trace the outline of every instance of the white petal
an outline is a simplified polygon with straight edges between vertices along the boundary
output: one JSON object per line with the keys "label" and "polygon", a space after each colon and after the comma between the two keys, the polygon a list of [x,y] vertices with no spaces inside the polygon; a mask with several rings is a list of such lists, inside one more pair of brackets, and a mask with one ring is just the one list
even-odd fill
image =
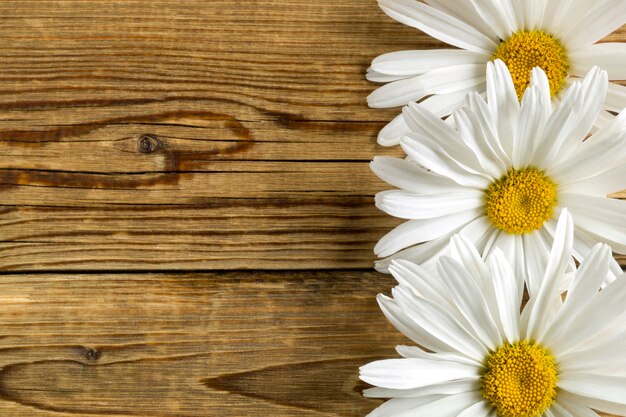
{"label": "white petal", "polygon": [[[451,239],[448,255],[459,262],[462,263],[478,287],[482,290],[491,282],[491,278],[489,275],[489,271],[472,240],[468,239],[469,238],[462,233],[454,235]],[[466,235],[469,231],[465,231]],[[471,237],[477,237],[475,235]]]}
{"label": "white petal", "polygon": [[[499,178],[503,173],[501,167],[497,164],[497,159],[483,136],[483,132],[486,127],[481,126],[481,122],[475,113],[468,109],[461,108],[454,113],[454,120],[460,136],[464,148],[463,152],[471,158],[468,162],[472,162],[479,170],[486,173],[493,178]],[[471,152],[466,151],[468,146]]]}
{"label": "white petal", "polygon": [[575,194],[563,194],[558,195],[562,205],[567,206],[570,210],[576,221],[577,226],[586,231],[603,238],[602,240],[612,245],[614,250],[620,253],[626,253],[626,201],[610,198],[597,197]]}
{"label": "white petal", "polygon": [[492,413],[493,409],[486,401],[480,401],[467,408],[458,415],[458,417],[484,417],[488,416]]}
{"label": "white petal", "polygon": [[[459,413],[468,408],[477,402],[482,401],[480,394],[476,391],[472,392],[464,393],[444,397],[440,399],[420,407],[412,408],[402,412],[391,415],[385,414],[384,417],[409,417],[420,416],[422,415],[432,417],[456,417]],[[369,415],[366,417],[383,417],[378,415]]]}
{"label": "white petal", "polygon": [[[468,132],[462,128],[465,127],[457,124],[458,131],[419,104],[411,103],[403,108],[403,113],[405,120],[412,132],[407,137],[414,137],[413,134],[424,136],[433,141],[460,166],[473,173],[480,173],[485,172],[481,159],[487,159],[480,157],[473,152],[472,139],[464,136]],[[457,121],[458,114],[464,110],[459,108],[454,115],[454,120]]]}
{"label": "white petal", "polygon": [[626,79],[626,44],[622,43],[603,43],[599,44],[586,46],[572,51],[569,55],[571,65],[570,72],[580,76],[586,74],[592,67],[597,65],[608,72],[609,80],[622,80]]}
{"label": "white petal", "polygon": [[[587,340],[592,340],[597,335],[608,329],[611,330],[614,323],[624,319],[626,312],[624,308],[623,301],[626,296],[626,280],[617,279],[596,295],[582,310],[578,311],[576,315],[578,319],[574,327],[566,328],[562,331],[556,337],[552,337],[551,348],[555,354],[560,355],[573,351],[581,344]],[[618,326],[617,331],[622,330]]]}
{"label": "white petal", "polygon": [[402,114],[397,116],[382,129],[379,133],[377,139],[378,144],[385,147],[398,145],[403,137],[410,131],[406,123]]}
{"label": "white petal", "polygon": [[[547,121],[539,139],[532,160],[533,165],[542,170],[550,167],[558,157],[560,151],[569,138],[570,127],[575,123],[578,116],[581,101],[582,102],[581,83],[575,83],[567,90],[566,97],[560,103]],[[580,141],[582,144],[582,137]]]}
{"label": "white petal", "polygon": [[512,157],[513,161],[513,167],[516,169],[522,169],[529,166],[532,162],[532,159],[539,142],[547,119],[545,110],[542,106],[544,105],[545,101],[541,95],[540,90],[536,87],[531,87],[526,90],[523,98],[519,121],[519,125],[514,133],[514,144]]}
{"label": "white petal", "polygon": [[563,395],[558,395],[556,401],[555,405],[561,408],[567,412],[574,417],[599,417],[599,415],[592,410],[580,403],[570,398],[562,399]]}
{"label": "white petal", "polygon": [[571,0],[558,0],[554,1],[549,1],[545,2],[545,8],[543,17],[542,21],[539,26],[541,28],[550,28],[552,33],[558,33],[559,22],[564,14]]}
{"label": "white petal", "polygon": [[460,20],[465,22],[490,38],[497,41],[498,36],[494,31],[491,25],[484,21],[480,16],[473,5],[469,2],[458,2],[458,0],[425,0],[426,3]]}
{"label": "white petal", "polygon": [[462,379],[478,379],[480,375],[478,367],[455,362],[412,358],[408,359],[391,359],[372,362],[360,368],[360,379],[372,385],[386,388],[399,389],[410,389]]}
{"label": "white petal", "polygon": [[604,104],[608,83],[606,72],[594,67],[587,75],[582,82],[575,82],[568,90],[564,98],[548,121],[540,143],[545,145],[538,148],[538,154],[532,163],[541,168],[545,168],[552,161],[566,158],[579,148],[591,130],[597,117]]}
{"label": "white petal", "polygon": [[509,261],[514,271],[517,280],[519,297],[521,298],[523,293],[525,277],[525,264],[522,237],[521,235],[515,235],[502,231],[501,231],[489,252],[484,252],[483,257],[487,258],[493,251],[497,249],[501,250]]}
{"label": "white petal", "polygon": [[420,326],[405,313],[397,304],[394,300],[386,296],[379,294],[377,300],[382,312],[392,325],[403,334],[418,344],[430,350],[443,352],[452,350],[449,346],[442,342]]}
{"label": "white petal", "polygon": [[578,416],[572,415],[568,410],[562,407],[557,403],[559,402],[555,402],[555,403],[551,405],[549,409],[550,413],[555,417],[580,417]]}
{"label": "white petal", "polygon": [[491,272],[493,289],[498,310],[498,317],[500,321],[502,331],[508,342],[513,343],[519,340],[520,336],[519,325],[520,315],[519,313],[521,300],[519,296],[517,279],[508,261],[506,260],[502,251],[496,248],[491,254],[489,258],[489,268]]}
{"label": "white petal", "polygon": [[592,8],[588,14],[579,22],[570,21],[570,26],[559,36],[569,50],[574,50],[577,48],[595,43],[623,25],[626,21],[626,3],[622,0],[607,0],[602,4]]}
{"label": "white petal", "polygon": [[467,190],[450,179],[423,169],[410,161],[404,159],[382,156],[376,156],[370,165],[373,172],[380,178],[392,186],[414,193],[432,195],[460,192]]}
{"label": "white petal", "polygon": [[501,60],[495,60],[497,61],[488,63],[487,70],[487,90],[488,102],[491,113],[496,121],[499,140],[506,154],[510,157],[513,151],[514,133],[520,111],[520,106],[511,76],[507,67]]}
{"label": "white petal", "polygon": [[599,114],[595,122],[594,127],[591,132],[594,133],[611,123],[615,118],[616,117],[605,108]]}
{"label": "white petal", "polygon": [[490,150],[494,163],[498,165],[501,173],[505,173],[510,168],[511,162],[510,155],[506,154],[498,136],[496,123],[490,109],[484,99],[476,93],[470,93],[467,98],[467,106],[472,111],[478,125],[481,129],[481,136],[484,142]]}
{"label": "white petal", "polygon": [[543,112],[542,119],[547,120],[552,113],[553,109],[552,104],[551,92],[548,78],[544,71],[540,67],[536,67],[531,71],[530,88],[535,88],[538,90],[540,101],[540,106]]}
{"label": "white petal", "polygon": [[410,133],[400,142],[403,149],[411,160],[436,173],[451,179],[461,186],[471,187],[481,189],[486,189],[493,179],[487,175],[479,173],[456,159],[449,154],[438,144],[430,138],[416,133]]}
{"label": "white petal", "polygon": [[411,50],[388,53],[380,56],[373,60],[371,67],[372,70],[378,73],[388,75],[407,77],[423,74],[440,68],[468,64],[485,64],[489,59],[489,55],[466,50],[448,49],[438,49],[434,50]]}
{"label": "white petal", "polygon": [[460,380],[440,384],[430,385],[425,387],[406,390],[402,390],[376,387],[374,388],[366,389],[363,393],[364,396],[370,398],[416,398],[434,395],[451,395],[473,391],[477,390],[478,384],[476,380]]}
{"label": "white petal", "polygon": [[394,398],[384,403],[367,415],[366,417],[393,417],[408,410],[416,409],[426,404],[431,403],[446,397],[443,395],[431,395],[427,396],[414,398]]}
{"label": "white petal", "polygon": [[447,235],[463,225],[468,223],[482,215],[482,209],[473,209],[433,219],[421,220],[420,219],[408,221],[398,226],[379,240],[373,251],[380,257],[386,257],[402,249]]}
{"label": "white petal", "polygon": [[408,260],[419,265],[423,266],[434,262],[438,256],[446,251],[449,244],[450,235],[458,230],[458,228],[439,238],[413,246],[409,248],[400,251],[384,259],[376,261],[375,266],[376,270],[383,273],[389,273],[390,264],[395,260]]}
{"label": "white petal", "polygon": [[563,319],[570,314],[572,314],[581,309],[597,294],[602,285],[604,278],[607,274],[609,269],[609,262],[612,257],[611,247],[598,242],[581,263],[575,274],[575,277],[571,285],[568,289],[567,297],[559,314]]}
{"label": "white petal", "polygon": [[[610,402],[578,395],[563,391],[558,393],[559,398],[559,402],[565,404],[571,404],[582,405],[596,409],[605,412],[626,416],[626,405],[622,402]],[[586,414],[580,414],[580,417],[586,417]]]}
{"label": "white petal", "polygon": [[371,67],[366,70],[366,79],[369,81],[379,83],[387,83],[396,81],[408,78],[413,77],[417,74],[407,76],[395,75],[391,75],[378,72]]}
{"label": "white petal", "polygon": [[525,328],[525,338],[532,339],[541,342],[539,337],[550,323],[553,318],[550,312],[554,305],[555,300],[560,300],[560,295],[558,285],[571,259],[573,240],[574,225],[571,217],[566,209],[564,209],[559,219],[551,252],[547,268],[537,295],[535,298],[530,299],[524,310],[522,317],[523,322],[528,324]]}
{"label": "white petal", "polygon": [[576,194],[589,195],[599,197],[605,197],[609,194],[617,192],[626,189],[626,163],[599,173],[592,177],[580,181],[563,184],[559,184],[559,192],[567,194]]}
{"label": "white petal", "polygon": [[561,148],[560,157],[566,157],[579,147],[581,143],[588,135],[592,129],[599,113],[603,108],[605,101],[608,85],[608,77],[606,72],[595,66],[587,75],[582,82],[580,107],[576,109],[578,116],[572,126],[568,129],[569,137],[565,142]]}
{"label": "white petal", "polygon": [[445,253],[448,249],[452,233],[458,232],[468,239],[480,250],[484,247],[484,243],[494,232],[490,222],[484,215],[458,228],[438,239],[414,246],[399,252],[394,255],[387,258],[376,263],[376,269],[380,272],[386,273],[389,265],[394,259],[405,259],[423,266],[433,265],[441,254]]}
{"label": "white petal", "polygon": [[517,29],[517,23],[513,17],[513,11],[508,0],[503,1],[483,0],[479,1],[475,0],[471,0],[471,3],[485,22],[489,22],[492,28],[500,39],[507,40]]}
{"label": "white petal", "polygon": [[384,108],[400,106],[423,98],[428,95],[453,93],[477,86],[484,82],[484,64],[467,64],[439,68],[417,76],[392,82],[378,88],[367,97],[368,105],[373,108]]}
{"label": "white petal", "polygon": [[436,115],[427,110],[419,104],[411,103],[403,108],[404,120],[408,125],[412,133],[425,136],[432,140],[454,159],[469,167],[474,171],[480,168],[475,157],[469,153],[458,132],[451,126],[442,120]]}
{"label": "white petal", "polygon": [[532,297],[536,296],[548,263],[552,239],[548,243],[542,236],[541,231],[536,231],[531,233],[523,235],[523,243],[526,262],[526,282],[529,294]]}
{"label": "white petal", "polygon": [[451,16],[435,8],[419,2],[411,0],[379,0],[379,4],[385,13],[394,19],[409,26],[414,27],[436,38],[456,47],[463,49],[490,54],[497,46],[496,42],[462,21]]}
{"label": "white petal", "polygon": [[445,94],[437,94],[427,98],[419,103],[423,108],[440,117],[447,116],[462,105],[467,94],[474,91],[478,94],[485,94],[486,89],[486,85],[483,81],[483,83],[468,89],[453,93]]}
{"label": "white petal", "polygon": [[427,352],[417,346],[413,346],[397,345],[396,350],[403,358],[419,358],[432,360],[449,361],[457,362],[481,368],[483,367],[482,362],[467,357],[461,354],[448,352],[439,352],[433,353]]}
{"label": "white petal", "polygon": [[[439,117],[447,116],[462,105],[467,93],[474,90],[484,93],[486,86],[483,84],[467,89],[447,94],[435,94],[421,101],[419,105]],[[380,131],[378,135],[378,143],[383,146],[394,146],[399,144],[401,140],[410,130],[407,125],[402,114],[395,118]]]}
{"label": "white petal", "polygon": [[[612,83],[608,83],[608,91],[605,104],[606,108],[612,111],[620,112],[626,108],[626,87],[618,84]],[[626,62],[622,65],[626,66]]]}
{"label": "white petal", "polygon": [[492,225],[489,219],[484,214],[462,228],[459,233],[472,242],[476,247],[479,252],[483,252],[486,243],[497,230]]}
{"label": "white petal", "polygon": [[412,262],[401,259],[392,261],[389,267],[389,271],[400,284],[410,288],[417,294],[438,304],[445,307],[453,307],[447,296],[442,283],[439,279],[436,279],[422,267]]}
{"label": "white petal", "polygon": [[614,166],[622,161],[626,158],[626,130],[622,131],[619,130],[620,125],[626,121],[626,112],[623,112],[615,121],[606,127],[593,135],[582,144],[574,154],[564,161],[549,167],[546,170],[547,175],[554,179],[561,184],[565,184],[582,180],[592,177],[605,170]]}
{"label": "white petal", "polygon": [[[586,350],[578,351],[574,351],[559,357],[559,371],[564,372],[572,372],[579,371],[592,373],[596,373],[603,368],[626,364],[626,355],[624,355],[626,348],[626,331],[623,330],[613,337],[598,345]],[[603,370],[601,373],[608,372]]]}
{"label": "white petal", "polygon": [[549,346],[571,326],[575,326],[579,312],[589,303],[598,292],[609,270],[609,260],[612,256],[611,249],[607,245],[597,244],[586,258],[581,264],[569,289],[567,297],[553,323],[546,330],[541,338],[545,344]]}
{"label": "white petal", "polygon": [[606,376],[602,375],[581,373],[579,372],[563,372],[559,374],[558,387],[572,393],[605,401],[618,402],[624,402],[626,398],[626,378]]}
{"label": "white petal", "polygon": [[475,336],[486,346],[491,350],[494,350],[501,344],[502,338],[494,320],[487,307],[487,303],[480,288],[466,270],[464,265],[449,257],[444,256],[439,259],[438,265],[440,276],[445,277],[444,282],[446,286],[448,295],[453,301],[463,318],[465,323],[472,329]]}
{"label": "white petal", "polygon": [[453,349],[471,358],[478,360],[482,360],[488,353],[484,345],[469,331],[446,309],[431,301],[414,294],[401,287],[395,287],[392,291],[394,298],[403,311],[418,324],[432,335]]}
{"label": "white petal", "polygon": [[549,1],[541,0],[529,0],[521,3],[524,12],[525,22],[524,28],[527,30],[540,30],[544,29],[543,22],[546,11],[546,5]]}

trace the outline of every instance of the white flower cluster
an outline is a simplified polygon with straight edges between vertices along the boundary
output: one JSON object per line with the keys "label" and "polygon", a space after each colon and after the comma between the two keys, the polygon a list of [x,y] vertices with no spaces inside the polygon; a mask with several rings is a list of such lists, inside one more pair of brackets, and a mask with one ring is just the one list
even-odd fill
{"label": "white flower cluster", "polygon": [[626,201],[607,197],[626,188],[626,87],[608,81],[626,79],[626,43],[596,43],[626,22],[626,0],[378,0],[384,13],[457,48],[394,52],[375,58],[367,75],[369,80],[388,83],[372,93],[367,100],[372,107],[404,106],[402,113],[380,132],[379,144],[401,146],[407,158],[375,157],[371,166],[376,175],[395,188],[376,195],[376,206],[387,214],[408,220],[384,236],[375,247],[378,271],[391,273],[398,282],[390,297],[379,295],[378,302],[387,319],[416,345],[396,347],[401,358],[378,361],[361,367],[361,379],[375,387],[365,391],[365,396],[391,399],[372,412],[369,417],[458,417],[594,417],[596,410],[626,416],[626,277],[611,251],[626,255]]}

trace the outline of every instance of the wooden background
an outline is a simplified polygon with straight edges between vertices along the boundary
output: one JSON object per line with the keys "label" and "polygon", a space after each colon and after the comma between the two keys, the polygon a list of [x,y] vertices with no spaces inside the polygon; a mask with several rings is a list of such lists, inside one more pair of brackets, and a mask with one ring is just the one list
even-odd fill
{"label": "wooden background", "polygon": [[[392,50],[440,46],[438,42],[386,18],[373,0],[141,1],[15,1],[1,0],[0,5],[0,274],[0,416],[363,416],[380,402],[361,398],[356,368],[372,359],[393,355],[393,345],[404,340],[383,319],[373,297],[391,286],[391,278],[371,271],[373,243],[398,222],[374,209],[373,194],[386,187],[369,172],[368,161],[376,154],[395,154],[375,145],[376,133],[397,111],[368,110],[364,100],[373,87],[363,77],[371,58]],[[626,41],[625,28],[610,39]]]}

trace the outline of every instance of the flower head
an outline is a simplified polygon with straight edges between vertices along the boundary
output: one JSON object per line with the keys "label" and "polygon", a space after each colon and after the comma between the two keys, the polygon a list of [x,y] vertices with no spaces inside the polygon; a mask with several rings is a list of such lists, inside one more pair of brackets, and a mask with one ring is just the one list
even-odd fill
{"label": "flower head", "polygon": [[[460,235],[453,236],[449,255],[438,258],[436,271],[432,272],[405,260],[394,261],[389,268],[399,284],[392,290],[393,298],[379,294],[378,301],[385,315],[394,326],[419,346],[398,346],[397,351],[404,358],[377,361],[361,367],[361,379],[377,387],[365,391],[366,397],[393,398],[371,413],[370,417],[398,417],[426,415],[524,417],[555,416],[597,416],[590,408],[626,416],[626,307],[623,302],[626,296],[626,274],[621,275],[602,289],[603,283],[610,276],[611,250],[606,244],[597,243],[577,270],[568,273],[574,239],[574,227],[571,217],[565,208],[559,219],[549,257],[540,285],[520,314],[521,298],[513,268],[502,251],[495,249],[484,262],[472,243]],[[569,282],[564,302],[561,289],[563,282]]]}
{"label": "flower head", "polygon": [[[457,232],[471,240],[486,258],[495,248],[501,249],[513,265],[517,276],[526,280],[531,294],[538,288],[554,233],[557,216],[567,207],[575,220],[574,257],[582,260],[596,242],[608,243],[618,253],[626,253],[626,202],[605,196],[626,188],[626,110],[585,140],[602,106],[607,88],[607,74],[596,67],[582,80],[575,82],[564,94],[561,102],[553,109],[550,102],[550,84],[545,72],[537,68],[533,70],[530,84],[520,105],[511,75],[502,61],[487,64],[487,103],[477,92],[469,93],[465,106],[453,113],[454,125],[440,119],[419,104],[411,104],[402,111],[410,129],[400,144],[409,158],[376,157],[371,168],[380,178],[400,189],[384,191],[376,196],[377,207],[394,216],[409,220],[381,238],[374,251],[387,259],[377,262],[378,270],[386,271],[391,259],[406,259],[431,265],[448,250],[450,236]],[[622,273],[616,263],[612,268],[615,274]]]}
{"label": "flower head", "polygon": [[[492,0],[459,1],[447,0],[379,0],[379,5],[385,13],[397,21],[416,28],[458,49],[421,50],[394,52],[380,56],[373,61],[367,76],[370,81],[389,83],[374,91],[367,99],[371,107],[394,107],[417,101],[439,117],[447,116],[462,105],[465,95],[471,91],[485,92],[485,65],[499,58],[505,62],[511,72],[518,99],[522,99],[524,92],[529,85],[533,68],[540,67],[546,74],[551,95],[555,104],[561,99],[565,88],[596,64],[607,70],[610,80],[626,80],[626,43],[595,43],[626,23],[626,2],[622,0],[599,0],[592,3],[566,0],[538,0],[534,1]],[[611,83],[600,117],[595,121],[599,127],[613,118],[608,111],[621,111],[626,105],[626,87]],[[384,145],[396,145],[409,129],[407,121],[400,115],[380,132],[379,142]]]}

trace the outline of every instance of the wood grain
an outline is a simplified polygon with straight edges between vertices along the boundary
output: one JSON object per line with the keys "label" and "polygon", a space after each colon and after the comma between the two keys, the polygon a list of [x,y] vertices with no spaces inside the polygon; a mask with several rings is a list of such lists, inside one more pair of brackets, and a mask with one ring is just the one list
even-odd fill
{"label": "wood grain", "polygon": [[274,416],[363,416],[381,402],[362,398],[360,392],[366,386],[358,382],[358,367],[375,358],[396,357],[393,345],[408,342],[386,322],[375,301],[375,293],[388,290],[392,283],[391,277],[371,272],[248,272],[126,275],[5,275],[0,282],[0,416],[82,416],[105,415],[128,416],[255,416],[269,413]]}
{"label": "wood grain", "polygon": [[[382,149],[375,144],[376,133],[398,110],[368,110],[364,100],[374,86],[363,79],[371,58],[392,50],[441,46],[437,41],[386,18],[373,0],[307,2],[303,0],[229,1],[4,1],[0,3],[0,80],[0,186],[2,197],[0,268],[10,270],[248,269],[369,268],[375,258],[371,249],[378,239],[400,221],[382,216],[372,204],[372,195],[386,187],[367,168],[374,154],[399,154],[398,150]],[[626,32],[623,28],[610,38],[623,41]]]}

